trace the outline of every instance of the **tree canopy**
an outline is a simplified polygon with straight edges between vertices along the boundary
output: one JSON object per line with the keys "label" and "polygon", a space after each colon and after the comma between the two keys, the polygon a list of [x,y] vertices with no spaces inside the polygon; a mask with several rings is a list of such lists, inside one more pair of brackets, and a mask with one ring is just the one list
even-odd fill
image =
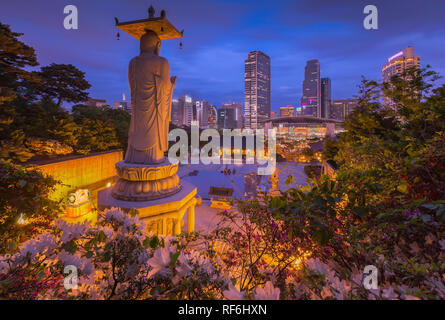
{"label": "tree canopy", "polygon": [[34,49],[18,40],[20,33],[12,32],[8,26],[0,23],[0,158],[20,163],[25,162],[32,158],[49,157],[58,156],[71,153],[86,154],[91,152],[108,150],[114,148],[126,148],[130,116],[126,110],[114,110],[108,107],[102,108],[79,105],[74,106],[71,113],[62,107],[62,102],[73,103],[82,103],[88,99],[88,90],[91,86],[85,78],[85,73],[70,64],[52,64],[43,67],[38,71],[30,71],[29,67],[39,66],[37,60]]}
{"label": "tree canopy", "polygon": [[90,88],[91,86],[85,78],[85,73],[70,64],[53,64],[42,67],[40,72],[36,72],[36,74],[41,80],[43,84],[42,86],[38,87],[38,92],[42,95],[56,100],[56,103],[59,107],[63,101],[77,103],[86,101],[88,98],[88,93],[86,90]]}

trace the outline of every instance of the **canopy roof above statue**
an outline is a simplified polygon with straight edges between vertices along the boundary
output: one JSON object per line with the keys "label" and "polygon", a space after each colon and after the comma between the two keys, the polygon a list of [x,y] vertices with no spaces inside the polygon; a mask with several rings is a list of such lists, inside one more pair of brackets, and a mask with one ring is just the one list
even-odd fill
{"label": "canopy roof above statue", "polygon": [[136,20],[127,22],[121,22],[116,24],[117,27],[122,30],[139,40],[145,34],[146,30],[151,30],[157,33],[157,34],[161,40],[180,38],[182,38],[182,33],[177,30],[167,19],[162,17],[152,18],[140,20]]}

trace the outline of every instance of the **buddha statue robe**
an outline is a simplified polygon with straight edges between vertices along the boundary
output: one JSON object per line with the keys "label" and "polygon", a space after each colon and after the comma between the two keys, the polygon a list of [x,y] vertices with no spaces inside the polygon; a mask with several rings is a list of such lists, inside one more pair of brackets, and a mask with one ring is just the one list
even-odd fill
{"label": "buddha statue robe", "polygon": [[168,60],[152,52],[141,52],[141,55],[135,57],[130,61],[128,74],[131,93],[131,104],[132,112],[129,133],[128,146],[124,162],[142,164],[155,164],[164,161],[164,152],[168,150],[168,134],[169,124],[171,117],[171,109],[172,95],[175,84],[171,79]]}

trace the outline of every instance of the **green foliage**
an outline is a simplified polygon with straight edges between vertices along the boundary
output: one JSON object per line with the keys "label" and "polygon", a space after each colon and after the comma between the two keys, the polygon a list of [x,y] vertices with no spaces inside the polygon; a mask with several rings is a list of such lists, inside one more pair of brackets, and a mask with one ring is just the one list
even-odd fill
{"label": "green foliage", "polygon": [[114,147],[118,147],[119,144],[116,133],[112,125],[109,121],[105,122],[98,120],[83,119],[80,125],[82,129],[80,132],[79,141],[77,147],[77,151],[80,153],[88,153],[92,150],[97,151],[104,151]]}
{"label": "green foliage", "polygon": [[119,147],[125,150],[127,146],[128,140],[128,134],[131,116],[130,113],[125,110],[121,109],[113,109],[106,107],[97,107],[81,105],[76,105],[72,107],[72,113],[77,123],[81,123],[83,119],[98,120],[105,123],[110,126],[114,127],[116,132],[116,136],[119,143]]}
{"label": "green foliage", "polygon": [[[372,81],[363,81],[360,91],[361,95],[359,106],[345,121],[345,130],[336,142],[327,139],[324,150],[324,160],[333,160],[340,166],[335,179],[325,176],[309,179],[308,185],[300,190],[292,188],[282,193],[281,197],[266,199],[267,210],[276,219],[284,223],[290,241],[299,241],[298,249],[309,252],[311,256],[332,267],[340,278],[349,281],[367,265],[375,265],[379,270],[379,285],[387,286],[396,284],[403,293],[427,299],[443,298],[444,279],[439,276],[445,274],[444,254],[445,216],[445,87],[433,84],[438,78],[436,73],[425,69],[417,70],[410,69],[401,76],[393,78],[391,83],[382,85]],[[302,275],[311,287],[325,285],[313,274],[307,273]],[[391,97],[394,104],[381,107],[379,95],[382,89],[387,97]],[[364,290],[349,293],[351,297],[368,298],[370,293]],[[265,210],[261,207],[256,209],[257,204],[251,204],[248,210]],[[388,297],[388,291],[384,295],[380,291],[374,298]]]}
{"label": "green foliage", "polygon": [[306,149],[305,147],[302,151],[302,155],[307,156],[305,157],[312,158],[314,156],[314,152],[312,148],[308,147]]}
{"label": "green foliage", "polygon": [[[363,81],[361,92],[360,106],[352,113],[345,123],[346,132],[341,135],[337,144],[338,152],[334,158],[337,163],[341,165],[341,170],[346,171],[354,169],[365,171],[369,170],[374,173],[374,180],[385,187],[383,192],[395,202],[402,202],[413,198],[435,200],[445,198],[444,170],[445,152],[444,148],[445,116],[445,86],[433,87],[438,77],[436,73],[427,69],[409,69],[399,77],[394,77],[391,83],[380,85],[374,82]],[[392,99],[394,105],[381,107],[378,102],[378,94],[382,88],[387,97]]]}
{"label": "green foliage", "polygon": [[40,72],[35,73],[41,80],[43,85],[36,88],[39,94],[52,99],[56,99],[58,107],[63,101],[76,103],[86,101],[88,98],[88,92],[85,91],[92,86],[85,79],[85,73],[81,71],[71,64],[54,64],[54,63],[48,66],[42,67]]}
{"label": "green foliage", "polygon": [[311,178],[315,178],[320,176],[321,172],[321,166],[317,165],[307,165],[304,167],[304,171],[307,177]]}
{"label": "green foliage", "polygon": [[14,252],[18,244],[43,231],[49,229],[50,224],[53,220],[60,212],[59,204],[49,199],[48,195],[55,187],[56,181],[49,177],[45,177],[39,172],[6,162],[0,160],[0,254]]}
{"label": "green foliage", "polygon": [[324,141],[323,148],[323,156],[322,154],[323,160],[333,160],[337,154],[339,149],[338,148],[337,143],[335,140],[328,138]]}
{"label": "green foliage", "polygon": [[[11,88],[16,89],[19,85],[20,81],[27,80],[33,81],[37,79],[28,71],[24,69],[29,66],[38,66],[34,49],[28,46],[19,40],[17,38],[24,34],[12,32],[8,25],[0,23],[0,89]],[[2,91],[0,103],[5,101],[14,96],[14,95],[11,91],[1,90]]]}
{"label": "green foliage", "polygon": [[130,118],[130,114],[123,110],[114,110],[107,107],[103,108],[91,107],[80,105],[74,106],[72,115],[60,106],[63,101],[77,103],[87,100],[88,96],[86,90],[90,88],[90,84],[85,80],[85,74],[72,65],[68,64],[52,64],[48,66],[42,67],[40,71],[30,72],[25,67],[38,65],[35,55],[34,50],[17,39],[21,34],[12,32],[8,26],[0,23],[0,151],[0,159],[5,159],[20,163],[25,162],[33,158],[49,157],[71,153],[86,154],[97,151],[103,151],[118,147],[126,150]]}

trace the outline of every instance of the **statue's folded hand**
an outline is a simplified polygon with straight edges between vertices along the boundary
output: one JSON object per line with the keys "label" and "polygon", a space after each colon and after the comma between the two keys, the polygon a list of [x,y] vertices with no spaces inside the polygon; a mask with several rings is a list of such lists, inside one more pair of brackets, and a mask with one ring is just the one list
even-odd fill
{"label": "statue's folded hand", "polygon": [[174,77],[171,77],[171,82],[174,89],[176,86],[177,77],[176,76],[172,76]]}

